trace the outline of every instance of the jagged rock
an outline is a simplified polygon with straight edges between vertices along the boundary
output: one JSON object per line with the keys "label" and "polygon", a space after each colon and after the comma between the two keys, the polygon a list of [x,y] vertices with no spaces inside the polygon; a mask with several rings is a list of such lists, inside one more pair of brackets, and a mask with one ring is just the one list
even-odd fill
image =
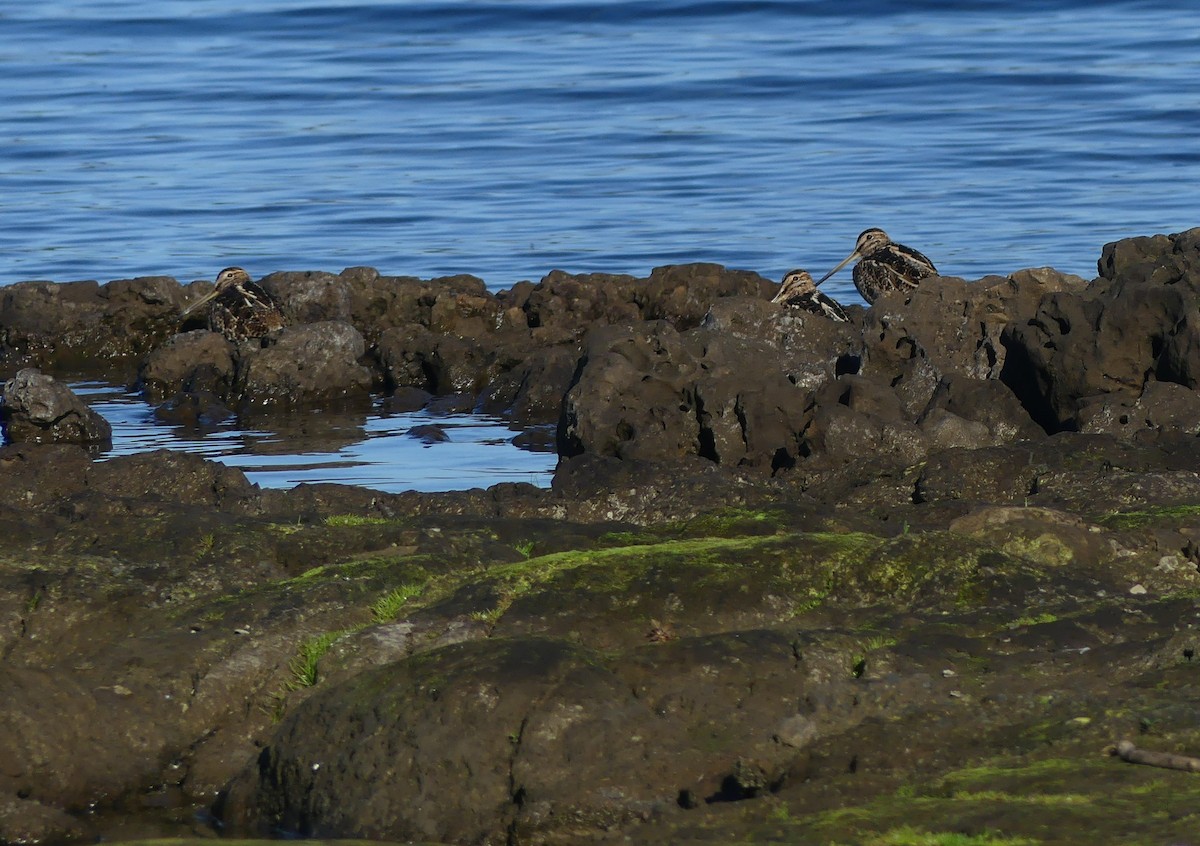
{"label": "jagged rock", "polygon": [[[930,435],[935,428],[943,434],[934,438],[934,444],[940,446],[980,446],[1044,437],[1042,429],[1034,423],[1016,397],[1006,385],[996,379],[978,380],[957,375],[940,378],[926,407],[917,420],[919,426]],[[946,435],[953,431],[956,443],[943,442]],[[965,439],[959,436],[969,431],[977,436],[973,439]],[[953,420],[964,421],[962,426]]]}
{"label": "jagged rock", "polygon": [[587,451],[632,460],[668,460],[700,454],[701,442],[695,386],[700,364],[677,330],[663,320],[629,326],[600,327],[589,334],[576,382],[567,393],[559,429],[559,455],[570,457]]}
{"label": "jagged rock", "polygon": [[1047,293],[1083,289],[1084,280],[1046,268],[1022,270],[1007,277],[991,276],[972,282],[950,276],[927,279],[915,290],[891,292],[880,297],[864,318],[863,333],[865,361],[864,372],[895,373],[910,359],[927,358],[940,375],[960,374],[979,380],[998,378],[1004,363],[1003,331],[1010,323],[1027,321]]}
{"label": "jagged rock", "polygon": [[729,269],[711,262],[655,267],[649,277],[635,289],[635,300],[642,310],[642,318],[647,320],[664,319],[680,330],[689,329],[699,324],[713,304],[723,298],[734,296],[746,296],[766,300],[774,293],[775,285],[755,272]]}
{"label": "jagged rock", "polygon": [[772,471],[794,465],[805,448],[801,436],[811,417],[808,386],[833,377],[853,357],[846,328],[818,316],[782,310],[763,300],[732,297],[711,309],[702,326],[680,333],[667,321],[597,329],[589,334],[573,385],[567,394],[559,431],[560,455],[569,456],[590,452],[630,459],[669,461],[694,454],[729,467],[750,466]]}
{"label": "jagged rock", "polygon": [[497,331],[500,320],[500,304],[496,297],[486,290],[483,281],[473,277],[457,277],[461,284],[469,280],[478,283],[478,290],[445,290],[437,295],[430,309],[429,326],[433,331],[463,338],[483,338]]}
{"label": "jagged rock", "polygon": [[111,445],[112,426],[65,385],[34,369],[23,369],[3,385],[3,403],[0,407],[0,420],[3,424],[6,443],[72,443],[88,445]]}
{"label": "jagged rock", "polygon": [[[807,392],[793,383],[785,370],[769,365],[756,372],[747,369],[755,362],[770,361],[775,349],[762,341],[719,337],[705,339],[694,390],[700,428],[699,455],[729,467],[743,466],[774,470],[794,466],[800,454],[799,434],[809,416]],[[700,338],[697,332],[688,339],[695,344]]]}
{"label": "jagged rock", "polygon": [[[751,371],[763,367],[779,367],[791,384],[804,391],[814,390],[837,375],[858,373],[861,365],[862,346],[860,334],[854,325],[836,322],[816,314],[781,307],[762,297],[730,296],[713,302],[700,326],[712,336],[735,337],[754,342],[765,342],[773,348],[773,354],[764,354],[757,364],[746,362]],[[862,309],[852,308],[851,315],[861,317]]]}
{"label": "jagged rock", "polygon": [[1066,291],[1047,295],[1028,321],[1008,327],[1003,338],[1010,351],[1001,374],[1034,418],[1049,432],[1080,428],[1079,412],[1099,395],[1113,394],[1116,403],[1135,401],[1149,381],[1175,382],[1193,389],[1200,385],[1200,238],[1200,229],[1175,235],[1123,241],[1107,245],[1099,264],[1102,275],[1083,291]]}
{"label": "jagged rock", "polygon": [[592,274],[572,275],[560,270],[554,270],[545,277],[523,297],[522,309],[525,313],[527,326],[537,330],[534,335],[535,342],[551,344],[582,337],[589,327],[603,324],[630,323],[641,319],[641,312],[634,301],[634,291],[640,280],[626,275]]}
{"label": "jagged rock", "polygon": [[437,319],[446,320],[447,303],[457,304],[455,300],[460,294],[486,312],[489,306],[478,304],[478,300],[488,301],[493,297],[479,278],[467,274],[425,280],[409,277],[380,276],[370,268],[349,268],[340,275],[351,290],[353,322],[372,345],[386,329],[407,324],[417,324],[428,327],[435,323],[434,309],[440,298],[443,302]]}
{"label": "jagged rock", "polygon": [[588,328],[606,324],[627,324],[641,320],[665,320],[678,330],[686,330],[698,325],[714,302],[729,296],[752,296],[768,298],[775,285],[755,273],[728,269],[716,264],[697,263],[657,267],[646,280],[626,275],[598,274],[571,275],[559,270],[552,271],[537,285],[515,298],[525,312],[527,325],[535,329],[534,338],[538,343],[553,344],[581,337]]}

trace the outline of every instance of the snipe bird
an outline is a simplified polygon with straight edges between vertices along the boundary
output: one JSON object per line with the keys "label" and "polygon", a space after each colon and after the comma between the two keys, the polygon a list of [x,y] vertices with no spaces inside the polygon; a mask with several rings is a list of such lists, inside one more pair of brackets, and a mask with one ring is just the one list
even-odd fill
{"label": "snipe bird", "polygon": [[859,234],[854,251],[815,284],[820,285],[851,261],[858,260],[853,270],[853,280],[857,290],[868,304],[872,303],[882,294],[890,291],[915,289],[923,279],[938,275],[936,268],[925,255],[909,247],[893,242],[882,229],[870,228]]}
{"label": "snipe bird", "polygon": [[216,277],[214,290],[188,307],[180,314],[183,318],[210,302],[207,324],[210,330],[221,334],[235,343],[250,339],[263,337],[284,327],[285,322],[278,303],[266,290],[252,280],[248,273],[240,267],[229,267],[220,271]]}
{"label": "snipe bird", "polygon": [[771,302],[794,308],[802,309],[811,313],[822,315],[838,322],[846,322],[848,318],[845,312],[839,304],[817,289],[812,276],[804,269],[795,269],[786,273],[779,291]]}

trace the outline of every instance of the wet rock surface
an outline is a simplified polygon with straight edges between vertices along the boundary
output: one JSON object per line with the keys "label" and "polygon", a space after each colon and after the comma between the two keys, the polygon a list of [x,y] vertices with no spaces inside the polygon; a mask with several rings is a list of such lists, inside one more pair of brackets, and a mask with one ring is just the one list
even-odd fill
{"label": "wet rock surface", "polygon": [[646,278],[558,273],[493,294],[474,276],[424,281],[369,270],[267,276],[291,323],[278,337],[239,345],[170,321],[200,294],[159,278],[101,285],[28,283],[0,291],[0,377],[31,364],[62,369],[99,355],[166,413],[197,419],[275,402],[292,414],[384,389],[400,408],[490,407],[531,422],[557,422],[561,460],[551,490],[511,484],[444,494],[391,494],[330,484],[262,491],[236,469],[165,451],[94,463],[79,445],[25,441],[0,447],[0,677],[0,843],[180,834],[289,835],[462,843],[861,842],[916,831],[1100,842],[1187,842],[1200,825],[1200,789],[1189,776],[1133,766],[1101,754],[1121,737],[1158,750],[1200,755],[1200,466],[1194,288],[1200,285],[1200,232],[1108,244],[1091,283],[1044,269],[979,280],[929,279],[906,299],[885,296],[843,324],[770,306],[773,286],[757,275],[704,264],[658,269]]}
{"label": "wet rock surface", "polygon": [[6,443],[74,443],[84,445],[103,445],[111,443],[111,425],[95,412],[67,386],[36,370],[26,368],[3,384],[0,400],[0,422]]}

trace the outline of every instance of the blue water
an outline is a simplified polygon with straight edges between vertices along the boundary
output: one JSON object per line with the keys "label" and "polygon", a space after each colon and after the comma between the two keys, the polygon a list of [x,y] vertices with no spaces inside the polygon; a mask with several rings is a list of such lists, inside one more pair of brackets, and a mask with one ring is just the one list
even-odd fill
{"label": "blue water", "polygon": [[[113,447],[97,456],[98,460],[163,448],[186,450],[243,470],[250,481],[265,487],[286,488],[305,482],[327,482],[361,485],[386,492],[455,490],[487,486],[501,482],[521,482],[548,487],[558,457],[552,451],[552,436],[545,439],[551,445],[536,452],[513,445],[516,432],[495,416],[475,414],[386,413],[377,400],[366,413],[312,411],[289,422],[285,430],[231,420],[203,432],[162,423],[136,393],[102,383],[73,383],[72,389],[113,426]],[[446,439],[432,442],[414,435],[415,427],[436,424]]]}
{"label": "blue water", "polygon": [[[1091,278],[1102,243],[1127,235],[1178,231],[1200,223],[1193,187],[1200,184],[1200,28],[1191,2],[867,2],[685,2],[678,0],[587,2],[359,2],[51,0],[0,7],[0,283],[165,274],[191,281],[236,262],[256,273],[370,264],[387,273],[427,276],[470,271],[498,289],[551,270],[645,272],[663,263],[707,259],[777,277],[794,265],[821,272],[847,254],[859,230],[874,224],[929,255],[945,273],[970,277],[1046,264]],[[854,302],[847,273],[830,291]]]}
{"label": "blue water", "polygon": [[[469,271],[497,289],[557,269],[645,274],[655,265],[705,259],[779,278],[791,266],[821,273],[846,255],[861,229],[875,225],[931,256],[943,273],[971,277],[1045,265],[1091,278],[1102,243],[1129,235],[1179,231],[1200,224],[1200,30],[1192,2],[982,2],[611,0],[607,2],[357,2],[44,0],[0,9],[0,285],[26,279],[109,279],[148,274],[210,279],[221,266],[240,263],[254,274],[368,264],[386,273],[431,276]],[[827,290],[845,302],[858,301],[845,272]]]}

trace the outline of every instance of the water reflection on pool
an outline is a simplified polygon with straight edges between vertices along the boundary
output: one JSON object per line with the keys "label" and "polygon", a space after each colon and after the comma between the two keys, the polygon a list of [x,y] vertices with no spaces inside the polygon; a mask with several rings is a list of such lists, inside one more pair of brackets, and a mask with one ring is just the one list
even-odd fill
{"label": "water reflection on pool", "polygon": [[[434,414],[426,412],[387,413],[378,397],[360,411],[307,410],[282,417],[247,419],[232,418],[203,431],[161,421],[140,394],[103,382],[75,382],[70,386],[113,426],[113,448],[98,455],[98,460],[163,448],[190,452],[242,469],[250,480],[265,487],[288,488],[300,483],[326,482],[358,485],[387,492],[460,490],[506,482],[523,482],[548,487],[556,463],[551,426],[532,431],[530,439],[542,445],[518,446],[512,441],[520,433],[498,417],[469,413]],[[423,438],[421,427],[437,427]]]}

